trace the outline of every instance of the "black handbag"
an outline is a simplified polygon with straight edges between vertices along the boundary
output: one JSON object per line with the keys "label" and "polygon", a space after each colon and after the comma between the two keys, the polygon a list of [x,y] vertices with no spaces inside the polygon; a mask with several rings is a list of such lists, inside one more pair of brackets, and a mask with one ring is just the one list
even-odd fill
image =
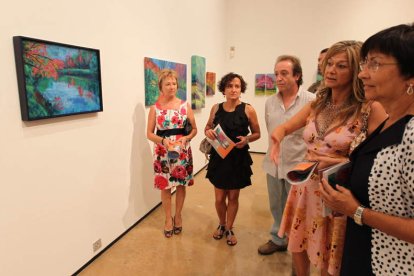
{"label": "black handbag", "polygon": [[189,135],[191,133],[192,129],[193,129],[191,124],[188,119],[186,119],[183,124],[184,131],[184,135]]}

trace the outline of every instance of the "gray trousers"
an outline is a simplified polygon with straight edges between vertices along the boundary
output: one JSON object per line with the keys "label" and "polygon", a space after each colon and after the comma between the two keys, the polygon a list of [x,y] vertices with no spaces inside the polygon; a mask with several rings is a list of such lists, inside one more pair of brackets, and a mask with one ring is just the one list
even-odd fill
{"label": "gray trousers", "polygon": [[290,190],[291,185],[284,179],[279,179],[267,174],[267,181],[269,200],[270,210],[274,220],[273,224],[270,231],[271,239],[275,244],[282,246],[287,245],[286,237],[281,238],[277,235],[279,230],[282,217],[288,194]]}

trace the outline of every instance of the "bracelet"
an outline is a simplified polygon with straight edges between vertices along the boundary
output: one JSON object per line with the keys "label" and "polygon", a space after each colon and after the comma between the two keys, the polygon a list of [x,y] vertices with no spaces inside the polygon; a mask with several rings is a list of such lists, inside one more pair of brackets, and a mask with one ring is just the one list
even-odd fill
{"label": "bracelet", "polygon": [[161,144],[164,145],[164,142],[163,144],[165,137],[162,137]]}

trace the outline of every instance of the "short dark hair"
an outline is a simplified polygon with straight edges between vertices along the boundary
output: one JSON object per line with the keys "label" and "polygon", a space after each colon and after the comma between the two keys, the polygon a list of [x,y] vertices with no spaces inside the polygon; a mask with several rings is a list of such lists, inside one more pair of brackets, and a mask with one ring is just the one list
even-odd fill
{"label": "short dark hair", "polygon": [[239,78],[241,83],[241,92],[244,93],[247,87],[247,83],[246,83],[241,75],[231,72],[222,77],[220,81],[218,83],[218,90],[224,94],[225,89],[228,84],[229,83],[235,78]]}
{"label": "short dark hair", "polygon": [[291,55],[282,55],[278,57],[276,61],[276,64],[282,61],[290,61],[292,64],[293,65],[292,72],[294,76],[299,75],[299,77],[296,83],[299,86],[303,84],[303,76],[301,64],[300,60],[298,57]]}
{"label": "short dark hair", "polygon": [[403,24],[394,26],[381,31],[373,35],[366,40],[361,49],[361,59],[365,60],[369,52],[377,52],[394,57],[397,61],[401,75],[407,78],[410,78],[414,76],[414,23],[410,24]]}

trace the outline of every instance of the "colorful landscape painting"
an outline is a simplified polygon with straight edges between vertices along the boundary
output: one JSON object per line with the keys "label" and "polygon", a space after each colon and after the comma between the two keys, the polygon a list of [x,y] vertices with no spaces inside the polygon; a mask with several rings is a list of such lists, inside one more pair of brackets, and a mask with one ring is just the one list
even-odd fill
{"label": "colorful landscape painting", "polygon": [[256,74],[255,77],[255,95],[258,96],[264,96],[265,94],[266,74]]}
{"label": "colorful landscape painting", "polygon": [[272,73],[270,74],[266,74],[265,83],[265,92],[266,96],[269,96],[274,94],[277,92],[276,79],[274,74]]}
{"label": "colorful landscape painting", "polygon": [[204,57],[192,55],[191,60],[191,77],[192,82],[191,97],[192,109],[200,109],[205,107],[205,95],[206,73],[206,62]]}
{"label": "colorful landscape painting", "polygon": [[216,73],[210,72],[206,72],[206,95],[209,96],[215,95],[216,87]]}
{"label": "colorful landscape painting", "polygon": [[101,82],[99,50],[46,41],[18,36],[13,38],[15,51],[16,65],[18,77],[20,100],[23,120],[34,120],[85,113],[101,111],[103,110],[101,87]]}
{"label": "colorful landscape painting", "polygon": [[159,95],[158,80],[158,76],[159,72],[163,69],[170,69],[176,71],[178,78],[178,86],[177,97],[183,100],[187,99],[186,87],[187,71],[187,65],[169,61],[161,60],[153,58],[145,57],[144,60],[145,94],[145,106],[150,106],[154,104],[157,100]]}

